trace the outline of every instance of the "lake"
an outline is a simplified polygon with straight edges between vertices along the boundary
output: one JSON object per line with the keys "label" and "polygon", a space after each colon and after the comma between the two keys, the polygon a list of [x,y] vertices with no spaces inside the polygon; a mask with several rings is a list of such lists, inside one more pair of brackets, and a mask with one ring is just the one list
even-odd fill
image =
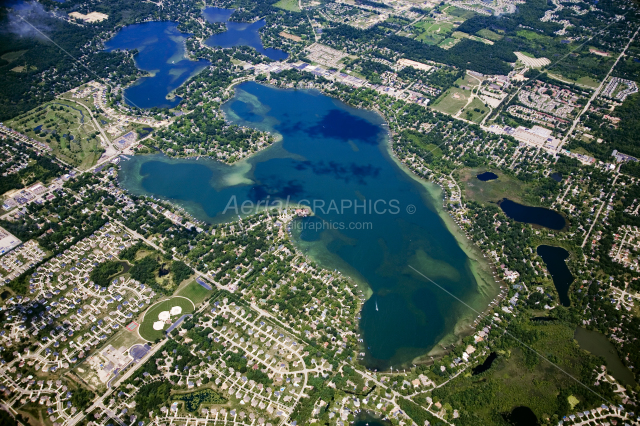
{"label": "lake", "polygon": [[636,384],[633,373],[623,364],[619,357],[615,346],[608,340],[606,336],[597,331],[588,330],[579,326],[575,331],[574,336],[581,348],[595,355],[605,359],[607,368],[607,372],[623,385],[626,386],[630,385],[635,386]]}
{"label": "lake", "polygon": [[529,407],[523,406],[518,406],[513,409],[509,414],[503,416],[507,422],[513,426],[538,426],[539,422],[535,414]]}
{"label": "lake", "polygon": [[546,208],[538,207],[526,206],[505,198],[499,202],[499,206],[508,217],[517,221],[541,226],[554,230],[562,230],[566,225],[566,221],[564,217],[555,211]]}
{"label": "lake", "polygon": [[389,420],[385,420],[379,417],[372,413],[366,411],[362,411],[358,413],[353,423],[351,423],[351,426],[390,426],[393,424]]}
{"label": "lake", "polygon": [[232,208],[233,204],[281,199],[310,204],[316,216],[295,221],[292,231],[295,243],[300,249],[327,269],[337,269],[355,279],[370,296],[362,309],[359,327],[364,339],[365,364],[370,368],[383,369],[408,363],[429,351],[444,338],[450,338],[461,321],[469,323],[476,314],[412,270],[411,265],[479,311],[497,292],[492,279],[475,279],[476,262],[472,263],[444,222],[436,207],[441,201],[442,193],[436,185],[419,182],[390,155],[388,135],[381,117],[372,112],[355,109],[315,91],[278,89],[249,82],[236,87],[236,96],[222,106],[227,118],[234,123],[271,132],[282,140],[247,160],[231,166],[207,159],[176,160],[160,155],[137,156],[121,162],[120,185],[135,194],[155,196],[181,205],[197,218],[211,223],[236,220],[239,213]]}
{"label": "lake", "polygon": [[498,175],[494,173],[490,172],[483,172],[483,173],[476,175],[477,179],[484,182],[498,179]]}
{"label": "lake", "polygon": [[566,259],[569,257],[570,253],[562,247],[543,245],[537,246],[537,254],[541,256],[548,270],[551,275],[556,289],[559,295],[559,300],[563,306],[570,306],[570,300],[568,293],[570,286],[574,279],[566,263]]}
{"label": "lake", "polygon": [[481,364],[477,366],[472,369],[472,374],[475,375],[480,374],[486,371],[490,368],[497,357],[497,353],[492,351],[485,361]]}
{"label": "lake", "polygon": [[203,15],[206,20],[211,23],[224,22],[228,31],[210,36],[205,42],[206,46],[228,48],[239,46],[250,46],[260,53],[275,61],[279,61],[287,58],[289,54],[279,49],[267,48],[263,46],[259,31],[266,24],[265,20],[259,20],[253,23],[245,23],[229,21],[229,18],[235,9],[225,9],[213,7],[208,7],[203,10]]}
{"label": "lake", "polygon": [[181,98],[166,99],[168,95],[188,79],[201,71],[211,63],[206,60],[191,61],[185,55],[184,41],[191,36],[179,31],[175,22],[165,21],[161,22],[149,22],[131,25],[124,27],[110,40],[105,43],[105,49],[109,52],[117,50],[130,50],[137,49],[139,53],[134,57],[135,63],[138,68],[151,74],[151,76],[138,79],[135,83],[125,89],[123,98],[128,105],[144,108],[160,107],[165,108],[172,108],[180,104]]}

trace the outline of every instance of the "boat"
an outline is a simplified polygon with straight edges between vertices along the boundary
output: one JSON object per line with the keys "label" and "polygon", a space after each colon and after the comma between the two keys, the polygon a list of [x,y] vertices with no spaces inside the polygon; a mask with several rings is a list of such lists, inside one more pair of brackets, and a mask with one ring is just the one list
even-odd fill
{"label": "boat", "polygon": [[377,299],[376,301],[376,311],[380,310],[378,308]]}

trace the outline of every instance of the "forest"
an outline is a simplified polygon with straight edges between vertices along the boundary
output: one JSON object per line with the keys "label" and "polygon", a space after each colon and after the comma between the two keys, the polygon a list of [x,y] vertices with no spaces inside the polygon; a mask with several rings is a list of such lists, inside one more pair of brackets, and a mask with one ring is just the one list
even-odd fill
{"label": "forest", "polygon": [[[633,94],[620,106],[616,107],[614,111],[611,115],[620,118],[617,128],[606,121],[598,114],[590,112],[584,115],[583,121],[585,126],[591,129],[591,132],[595,138],[601,138],[606,142],[600,144],[588,142],[578,139],[572,139],[567,149],[583,148],[596,158],[602,161],[611,162],[612,160],[611,154],[614,149],[625,154],[640,158],[640,142],[637,136],[640,132],[640,94]],[[626,171],[636,175],[638,167],[634,164],[623,166]]]}
{"label": "forest", "polygon": [[466,39],[463,40],[448,50],[433,45],[429,45],[409,38],[396,35],[392,35],[382,40],[379,44],[379,48],[387,48],[400,53],[406,58],[421,62],[430,61],[447,64],[462,69],[467,69],[486,74],[494,74],[507,75],[512,69],[509,63],[515,62],[517,58],[513,53],[513,49],[510,43],[502,40],[490,45]]}
{"label": "forest", "polygon": [[90,279],[98,286],[107,288],[111,283],[110,277],[111,277],[118,273],[122,269],[122,265],[117,261],[108,260],[101,263],[92,270],[90,274]]}

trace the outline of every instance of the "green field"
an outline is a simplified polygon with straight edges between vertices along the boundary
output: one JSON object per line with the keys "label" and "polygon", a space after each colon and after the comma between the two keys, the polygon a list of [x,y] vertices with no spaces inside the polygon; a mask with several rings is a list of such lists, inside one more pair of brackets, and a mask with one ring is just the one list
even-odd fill
{"label": "green field", "polygon": [[1,56],[0,55],[0,59],[4,60],[10,63],[18,59],[24,55],[28,50],[18,50],[20,51],[15,51],[6,53]]}
{"label": "green field", "polygon": [[213,293],[213,290],[209,291],[200,285],[194,280],[193,280],[181,288],[175,295],[185,297],[192,301],[195,305],[199,305],[203,301],[210,295]]}
{"label": "green field", "polygon": [[180,314],[171,316],[171,321],[174,322],[185,314],[192,313],[195,308],[194,303],[183,297],[173,296],[160,302],[159,302],[149,308],[144,315],[139,328],[139,333],[142,338],[149,341],[153,341],[164,336],[163,330],[166,330],[169,326],[169,324],[165,324],[162,330],[154,330],[153,325],[156,321],[159,321],[158,316],[162,311],[170,311],[172,307],[178,306],[183,309]]}
{"label": "green field", "polygon": [[459,39],[453,38],[450,37],[443,40],[438,46],[444,49],[448,49],[452,47],[459,42]]}
{"label": "green field", "polygon": [[53,154],[65,162],[84,170],[88,169],[95,164],[103,152],[98,137],[98,132],[91,119],[88,111],[77,103],[60,99],[43,105],[7,122],[8,126],[36,140],[47,143],[53,150]]}
{"label": "green field", "polygon": [[481,81],[477,78],[465,73],[463,77],[455,81],[455,84],[461,86],[466,86],[471,88],[475,88],[479,85]]}
{"label": "green field", "polygon": [[453,24],[446,22],[437,22],[433,20],[424,20],[414,25],[415,32],[419,34],[415,39],[428,44],[438,44],[447,38],[453,28]]}
{"label": "green field", "polygon": [[488,29],[483,29],[475,33],[479,36],[485,38],[489,40],[496,41],[500,40],[504,37],[503,36]]}
{"label": "green field", "polygon": [[581,77],[579,79],[575,80],[569,78],[564,76],[548,73],[549,76],[555,79],[572,84],[576,84],[585,86],[591,88],[597,88],[600,84],[600,82],[592,78],[587,76]]}
{"label": "green field", "polygon": [[281,0],[274,4],[274,6],[280,8],[284,10],[295,12],[300,12],[300,10],[299,5],[297,0]]}
{"label": "green field", "polygon": [[466,20],[471,18],[475,16],[477,14],[474,12],[469,10],[458,8],[453,6],[449,6],[442,10],[445,13],[450,16],[452,16]]}
{"label": "green field", "polygon": [[530,41],[536,41],[542,43],[553,43],[553,38],[537,32],[528,30],[519,30],[516,34],[520,37],[524,38]]}
{"label": "green field", "polygon": [[489,113],[490,109],[484,105],[484,104],[480,99],[476,97],[468,106],[467,105],[460,116],[464,118],[477,123],[480,123],[485,115]]}
{"label": "green field", "polygon": [[450,88],[436,100],[432,106],[433,109],[452,115],[457,113],[460,109],[464,107],[471,93],[470,91],[457,88]]}

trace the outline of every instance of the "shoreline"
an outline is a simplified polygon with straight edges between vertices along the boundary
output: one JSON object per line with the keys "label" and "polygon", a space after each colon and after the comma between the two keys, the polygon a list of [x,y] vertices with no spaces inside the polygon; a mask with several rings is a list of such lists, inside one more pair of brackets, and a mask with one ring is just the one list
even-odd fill
{"label": "shoreline", "polygon": [[[423,198],[428,198],[447,229],[454,237],[458,245],[468,258],[468,265],[471,273],[476,281],[475,294],[467,301],[475,311],[469,310],[468,314],[463,313],[464,309],[462,306],[450,330],[435,343],[432,348],[407,363],[429,362],[430,358],[442,356],[449,352],[443,347],[459,342],[461,338],[475,331],[474,320],[480,311],[482,315],[493,309],[492,302],[500,292],[500,283],[493,278],[492,266],[484,257],[480,260],[481,249],[466,236],[464,232],[455,222],[443,207],[442,202],[442,188],[435,182],[418,175],[396,157],[393,147],[393,134],[383,113],[376,108],[361,108],[355,107],[334,96],[316,88],[293,89],[289,88],[283,88],[270,84],[265,85],[282,90],[296,90],[313,91],[341,102],[350,109],[357,109],[372,113],[380,119],[382,123],[387,125],[383,127],[387,135],[384,148],[390,159],[408,175],[424,188]],[[291,241],[296,249],[302,255],[309,258],[325,269],[339,269],[325,265],[327,260],[323,258],[322,253],[314,253],[308,250],[306,244],[291,234]],[[372,296],[372,290],[369,285],[346,271],[339,271],[355,283],[361,291],[361,298],[363,303]],[[274,145],[272,144],[239,160],[245,162],[253,158],[257,154]],[[202,157],[210,159],[229,166],[238,162],[229,164],[207,155]],[[354,331],[361,334],[360,326],[355,325]],[[221,105],[220,110],[222,111],[226,122],[228,119]],[[239,84],[244,82],[238,82],[230,85],[229,89]],[[225,103],[234,98],[232,95]],[[177,159],[181,157],[167,157]]]}
{"label": "shoreline", "polygon": [[[393,143],[390,134],[387,144],[388,155],[402,170],[410,176],[424,188],[439,217],[440,217],[448,231],[452,234],[459,246],[468,258],[468,266],[476,282],[476,288],[477,294],[469,301],[464,301],[483,316],[492,309],[491,303],[500,293],[501,283],[496,281],[493,275],[492,266],[486,259],[481,250],[463,231],[443,207],[442,202],[443,189],[435,182],[423,178],[416,174],[406,165],[398,159],[393,150]],[[436,358],[446,355],[448,351],[444,347],[457,343],[464,337],[471,334],[475,329],[473,322],[479,313],[469,310],[469,314],[461,314],[450,332],[446,334],[425,354],[417,357],[411,362],[415,363],[431,362],[431,358]],[[377,113],[384,117],[379,111],[374,111]]]}

